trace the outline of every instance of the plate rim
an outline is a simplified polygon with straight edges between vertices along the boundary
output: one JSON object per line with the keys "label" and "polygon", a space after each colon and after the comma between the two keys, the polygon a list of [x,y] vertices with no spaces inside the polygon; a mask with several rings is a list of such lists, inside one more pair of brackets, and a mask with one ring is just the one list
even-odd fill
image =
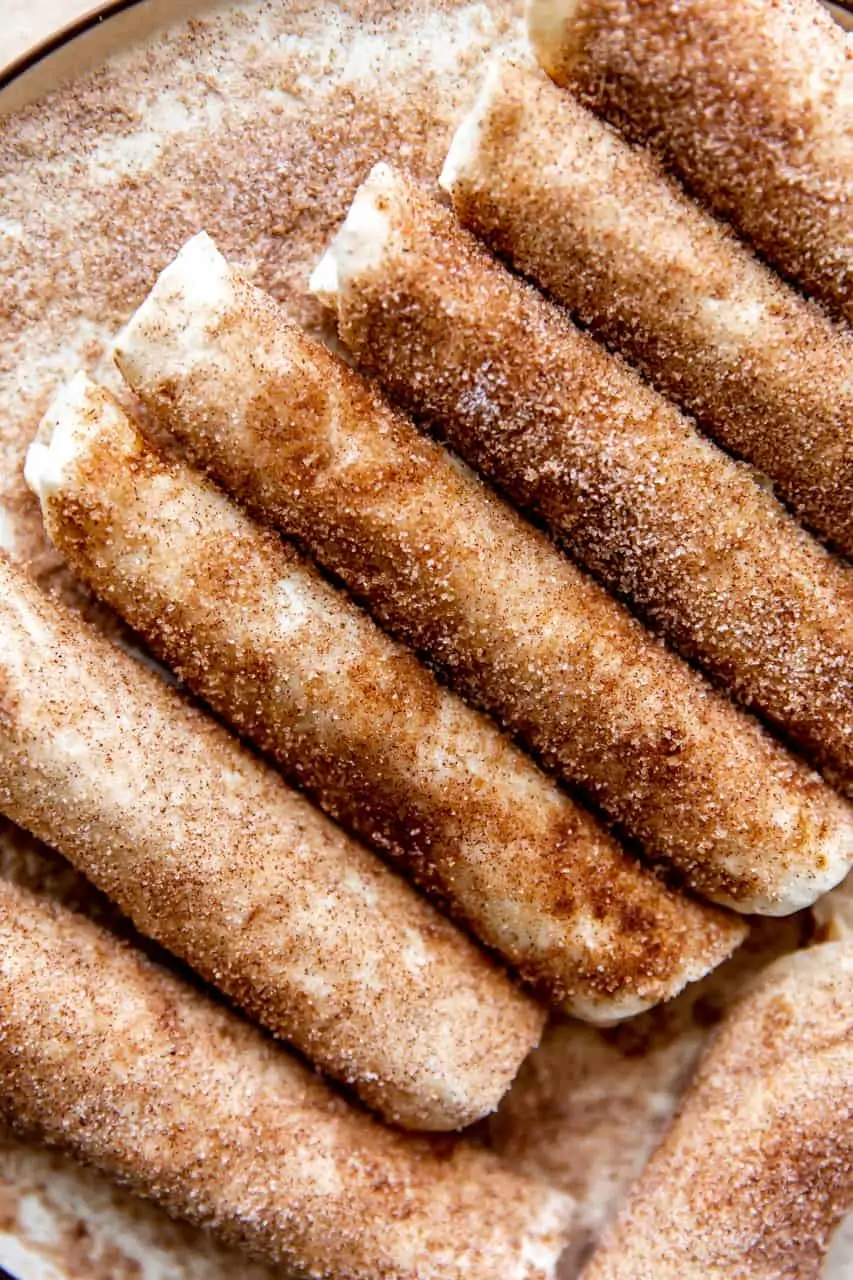
{"label": "plate rim", "polygon": [[14,56],[11,61],[0,67],[0,91],[6,89],[11,83],[64,46],[110,19],[129,9],[143,4],[146,0],[103,0],[75,18],[60,26],[21,53]]}
{"label": "plate rim", "polygon": [[[67,44],[121,13],[144,4],[147,0],[103,0],[78,17],[62,25],[4,65],[0,66],[0,92],[9,87],[14,81]],[[843,29],[853,30],[853,0],[819,0],[823,7],[838,20]]]}

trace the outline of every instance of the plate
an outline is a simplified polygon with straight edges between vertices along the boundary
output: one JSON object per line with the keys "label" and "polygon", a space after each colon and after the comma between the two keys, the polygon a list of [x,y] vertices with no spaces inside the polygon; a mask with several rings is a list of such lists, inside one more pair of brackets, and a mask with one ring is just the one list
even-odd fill
{"label": "plate", "polygon": [[[104,354],[108,341],[182,242],[203,226],[311,331],[323,332],[323,316],[306,289],[308,273],[373,162],[388,158],[429,179],[438,173],[455,121],[476,92],[482,60],[493,50],[523,51],[522,25],[515,0],[414,0],[280,0],[223,4],[186,0],[124,0],[93,7],[81,0],[70,26],[45,32],[42,43],[6,42],[0,82],[0,252],[5,270],[0,326],[0,541],[47,585],[89,608],[43,539],[37,507],[20,475],[24,452],[56,383],[82,365],[108,381],[113,375]],[[721,1010],[751,966],[800,942],[796,921],[767,925],[756,952],[667,1007],[615,1034],[555,1021],[490,1127],[487,1138],[520,1166],[560,1181],[589,1204],[576,1255],[566,1260],[566,1280],[641,1163],[673,1108],[707,1032],[708,1003]],[[271,1280],[273,1273],[245,1262],[60,1156],[10,1139],[0,1139],[0,1264],[22,1280],[225,1280]],[[0,827],[0,872],[98,915],[108,910],[98,895],[54,855],[8,826]],[[831,1274],[834,1280],[853,1274],[853,1241]]]}

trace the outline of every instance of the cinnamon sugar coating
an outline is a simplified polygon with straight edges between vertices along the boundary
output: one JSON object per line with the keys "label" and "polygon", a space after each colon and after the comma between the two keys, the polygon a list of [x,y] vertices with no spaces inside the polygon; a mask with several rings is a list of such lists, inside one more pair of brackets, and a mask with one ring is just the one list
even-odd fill
{"label": "cinnamon sugar coating", "polygon": [[302,1064],[236,1017],[85,919],[0,881],[0,1112],[18,1128],[68,1152],[188,1220],[214,1229],[222,1239],[310,1280],[518,1280],[550,1280],[571,1224],[572,1200],[506,1169],[494,1156],[453,1138],[432,1140],[394,1133],[336,1095]]}
{"label": "cinnamon sugar coating", "polygon": [[625,355],[662,392],[691,412],[704,430],[733,453],[750,461],[770,478],[779,496],[810,526],[853,558],[853,332],[835,323],[758,261],[725,225],[702,210],[644,149],[632,146],[539,72],[500,62],[490,71],[476,106],[460,126],[442,176],[458,218],[495,251],[565,304],[594,334]]}
{"label": "cinnamon sugar coating", "polygon": [[139,929],[179,955],[277,1035],[289,1040],[321,1067],[353,1086],[367,1103],[406,1126],[453,1129],[494,1109],[541,1030],[542,1015],[476,947],[407,886],[156,676],[51,601],[0,555],[0,810],[66,855],[125,911]]}
{"label": "cinnamon sugar coating", "polygon": [[[370,386],[286,320],[273,301],[226,264],[207,238],[199,237],[184,248],[118,339],[117,359],[132,387],[154,413],[225,486],[301,541],[371,607],[382,623],[439,662],[466,695],[491,711],[571,781],[580,784],[654,856],[676,863],[697,890],[743,909],[780,914],[806,904],[843,877],[853,855],[853,817],[848,806],[708,687],[474,477],[385,404]],[[416,385],[446,402],[465,385],[474,401],[455,325],[434,294],[427,301],[413,290],[436,283],[421,247],[411,243],[411,306],[396,329],[396,260],[360,276],[341,296],[342,333],[385,373],[411,320],[424,326],[399,364],[402,381],[418,366]],[[389,212],[409,209],[396,186],[389,194]],[[433,302],[443,330],[432,344]],[[480,295],[481,315],[488,314],[489,300]]]}
{"label": "cinnamon sugar coating", "polygon": [[497,1113],[489,1121],[490,1146],[516,1169],[546,1182],[572,1196],[579,1206],[571,1246],[560,1262],[563,1280],[575,1280],[581,1265],[590,1258],[671,1122],[706,1045],[727,1012],[771,962],[806,945],[812,925],[806,912],[780,920],[765,918],[752,921],[749,937],[728,962],[666,1004],[612,1028],[593,1028],[570,1019],[552,1019],[541,1042],[526,1061]]}
{"label": "cinnamon sugar coating", "polygon": [[551,528],[563,545],[619,596],[626,598],[677,647],[807,751],[842,788],[853,789],[853,573],[802,531],[746,467],[729,459],[671,404],[568,320],[565,313],[503,268],[422,187],[385,166],[377,167],[352,208],[382,205],[382,230],[369,238],[346,224],[333,248],[338,270],[337,309],[341,336],[367,371],[378,374],[392,394]]}
{"label": "cinnamon sugar coating", "polygon": [[[673,892],[621,850],[616,841],[544,776],[485,718],[442,687],[411,653],[393,641],[289,546],[261,528],[191,469],[154,453],[109,394],[81,377],[60,393],[46,417],[40,438],[51,441],[44,462],[43,504],[47,533],[75,571],[128,620],[198,693],[273,756],[329,812],[408,868],[473,930],[506,956],[544,996],[593,1022],[627,1016],[669,997],[724,959],[743,937],[742,923]],[[399,949],[400,979],[419,976],[430,957],[416,935]],[[532,1036],[537,1020],[519,999],[504,1014],[513,1039],[524,1025]]]}
{"label": "cinnamon sugar coating", "polygon": [[[455,5],[398,6],[348,5],[247,5],[244,13],[216,12],[185,29],[173,27],[169,39],[128,51],[112,68],[47,99],[19,129],[6,133],[3,168],[12,218],[22,221],[21,241],[7,241],[7,379],[3,487],[21,524],[17,554],[42,553],[37,503],[26,503],[20,469],[23,452],[58,377],[99,356],[102,337],[133,304],[182,238],[207,224],[235,256],[254,263],[257,280],[285,300],[292,313],[316,321],[316,313],[299,289],[303,275],[371,161],[397,151],[427,176],[437,173],[451,123],[478,74],[480,46],[494,35],[458,38],[443,14]],[[374,41],[370,79],[338,89],[338,66],[354,64],[353,25],[325,36],[339,9],[365,17],[365,38]],[[172,90],[186,106],[186,125],[164,126],[158,106]],[[412,53],[401,72],[390,57],[410,34],[397,35],[397,23],[413,26]],[[147,139],[145,163],[125,174],[113,155],[140,155]],[[515,6],[501,2],[477,7],[476,16],[509,13]],[[465,56],[446,67],[438,60],[461,45]],[[20,378],[28,374],[32,388],[22,397]],[[259,14],[269,22],[257,39]],[[255,45],[240,44],[247,27]]]}
{"label": "cinnamon sugar coating", "polygon": [[819,1276],[829,1234],[853,1202],[853,941],[825,944],[777,961],[733,1010],[711,1043],[673,1123],[637,1183],[608,1237],[583,1273],[583,1280],[810,1280]]}
{"label": "cinnamon sugar coating", "polygon": [[728,0],[710,5],[703,0],[528,0],[528,30],[536,55],[553,80],[572,87],[595,110],[635,139],[647,141],[713,210],[730,220],[766,259],[841,316],[853,322],[853,41],[822,7],[811,0]]}
{"label": "cinnamon sugar coating", "polygon": [[119,339],[117,359],[134,389],[187,448],[233,492],[301,541],[368,603],[382,623],[437,659],[469,697],[492,711],[571,780],[580,783],[656,856],[674,861],[700,890],[748,909],[783,912],[815,897],[844,875],[853,847],[850,812],[846,805],[655,640],[615,602],[443,451],[387,406],[370,386],[284,319],[274,303],[226,264],[208,241],[194,241],[184,249]]}
{"label": "cinnamon sugar coating", "polygon": [[236,1280],[292,1280],[281,1268],[266,1266],[220,1244],[212,1234],[173,1217],[151,1201],[140,1198],[103,1175],[56,1150],[0,1130],[0,1263],[18,1280],[28,1276],[32,1280]]}

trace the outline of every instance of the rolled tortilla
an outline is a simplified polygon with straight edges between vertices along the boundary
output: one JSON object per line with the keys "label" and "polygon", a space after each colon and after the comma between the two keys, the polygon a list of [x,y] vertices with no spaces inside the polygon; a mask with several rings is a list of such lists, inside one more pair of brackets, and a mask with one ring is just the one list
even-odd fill
{"label": "rolled tortilla", "polygon": [[259,1280],[290,1280],[280,1268],[269,1267],[219,1243],[211,1233],[172,1217],[153,1202],[144,1200],[69,1156],[31,1139],[18,1138],[5,1130],[0,1132],[0,1188],[4,1209],[0,1230],[0,1268],[17,1280],[145,1280]]}
{"label": "rolled tortilla", "polygon": [[[136,392],[225,486],[303,542],[360,596],[387,627],[439,661],[470,699],[488,708],[575,784],[579,783],[656,857],[676,863],[696,889],[744,909],[784,914],[835,884],[850,863],[853,839],[850,810],[649,635],[628,614],[441,449],[388,407],[371,387],[283,318],[275,304],[226,263],[207,238],[196,238],[165,272],[118,342],[118,362]],[[451,331],[442,358],[450,371],[455,355]],[[423,361],[423,376],[435,377],[434,361]]]}
{"label": "rolled tortilla", "polygon": [[546,522],[563,545],[619,596],[628,598],[656,629],[814,758],[840,786],[853,790],[853,574],[805,534],[746,468],[732,461],[697,431],[691,421],[567,319],[564,313],[493,260],[423,188],[385,166],[377,166],[359,192],[336,241],[315,274],[315,284],[337,307],[340,334],[362,364],[465,457]]}
{"label": "rolled tortilla", "polygon": [[438,1129],[459,1127],[494,1109],[541,1030],[542,1015],[479,950],[367,851],[352,841],[154,674],[47,599],[20,571],[0,556],[0,810],[60,851],[118,903],[139,929],[184,959],[278,1036],[288,1039],[323,1069],[354,1087],[368,1104],[405,1126]]}
{"label": "rolled tortilla", "polygon": [[777,961],[733,1010],[711,1043],[673,1123],[634,1188],[609,1235],[582,1274],[583,1280],[774,1280],[818,1280],[829,1235],[853,1202],[853,941],[825,944]]}
{"label": "rolled tortilla", "polygon": [[850,37],[814,0],[678,0],[527,0],[528,31],[537,58],[556,83],[573,88],[589,106],[637,140],[648,142],[712,209],[731,221],[765,258],[840,315],[853,322],[853,60]]}
{"label": "rolled tortilla", "polygon": [[655,386],[694,415],[705,431],[730,451],[752,462],[771,479],[778,494],[806,523],[853,557],[853,334],[778,279],[725,226],[701,210],[643,149],[633,147],[539,72],[507,63],[493,64],[474,108],[457,131],[441,178],[461,222],[571,310],[587,327],[634,363]]}
{"label": "rolled tortilla", "polygon": [[769,964],[805,945],[808,922],[804,912],[781,920],[755,919],[748,939],[729,961],[668,1004],[606,1031],[568,1019],[552,1020],[489,1124],[490,1146],[519,1171],[544,1180],[575,1198],[579,1208],[570,1248],[560,1261],[567,1280],[577,1280],[577,1274],[617,1215],[674,1116],[703,1051],[723,1017]]}
{"label": "rolled tortilla", "polygon": [[[48,535],[78,573],[131,623],[198,693],[268,752],[335,816],[406,866],[553,1001],[592,1021],[614,1020],[665,999],[726,957],[742,937],[741,925],[668,889],[530,763],[489,721],[437,684],[433,676],[290,548],[262,529],[189,467],[167,462],[146,446],[132,423],[108,394],[81,375],[57,396],[28,460],[28,476],[39,487]],[[414,941],[403,954],[429,968],[429,955]]]}
{"label": "rolled tortilla", "polygon": [[[0,1113],[16,1127],[74,1155],[183,1217],[297,1276],[346,1280],[482,1280],[550,1280],[572,1224],[570,1198],[511,1172],[490,1154],[458,1140],[415,1138],[390,1131],[339,1097],[295,1059],[244,1022],[91,922],[0,881]],[[405,1042],[405,1024],[396,1033]]]}

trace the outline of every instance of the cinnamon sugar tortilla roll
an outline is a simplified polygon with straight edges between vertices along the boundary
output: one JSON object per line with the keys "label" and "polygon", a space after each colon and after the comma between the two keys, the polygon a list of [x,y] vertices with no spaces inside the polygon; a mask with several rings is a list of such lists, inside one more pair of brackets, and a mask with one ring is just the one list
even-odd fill
{"label": "cinnamon sugar tortilla roll", "polygon": [[721,1019],[769,964],[803,946],[809,923],[802,912],[783,921],[766,919],[754,921],[748,940],[726,964],[664,1006],[607,1031],[566,1019],[552,1021],[489,1124],[490,1146],[518,1170],[543,1179],[574,1197],[579,1206],[571,1247],[561,1261],[561,1271],[573,1280],[620,1210],[671,1121],[700,1058]]}
{"label": "cinnamon sugar tortilla roll", "polygon": [[441,179],[462,222],[565,305],[598,335],[629,358],[660,390],[694,414],[703,428],[729,450],[755,464],[773,480],[778,494],[813,528],[853,557],[853,335],[782,282],[721,224],[701,210],[646,152],[633,147],[540,73],[506,63],[492,66],[476,105],[457,131]]}
{"label": "cinnamon sugar tortilla roll", "polygon": [[[722,960],[741,940],[740,924],[670,891],[627,856],[594,819],[561,793],[484,718],[438,684],[421,665],[289,548],[257,525],[186,466],[167,463],[146,446],[133,426],[109,395],[81,376],[57,397],[28,465],[32,476],[42,450],[39,482],[47,533],[75,570],[125,616],[200,694],[269,752],[336,817],[406,865],[553,1001],[594,1022],[628,1015],[666,998]],[[507,1009],[509,1044],[517,1045],[521,1025],[533,1039],[537,1018],[518,998]],[[401,953],[415,973],[430,964],[429,954],[415,934]]]}
{"label": "cinnamon sugar tortilla roll", "polygon": [[115,900],[140,929],[180,956],[276,1034],[289,1040],[325,1070],[352,1085],[367,1103],[405,1126],[440,1129],[458,1127],[494,1109],[541,1030],[541,1014],[467,939],[363,848],[353,842],[155,675],[49,600],[10,563],[0,557],[0,810],[56,848]]}
{"label": "cinnamon sugar tortilla roll", "polygon": [[610,1233],[582,1275],[583,1280],[773,1280],[783,1277],[817,1280],[830,1233],[853,1202],[853,941],[822,945],[776,961],[731,1012],[710,1045],[672,1125],[641,1176]]}
{"label": "cinnamon sugar tortilla roll", "polygon": [[853,321],[853,64],[850,38],[814,0],[726,0],[712,4],[699,0],[528,0],[528,28],[532,46],[543,67],[558,84],[572,87],[591,107],[635,139],[648,142],[713,210],[730,220],[765,258],[848,321]]}
{"label": "cinnamon sugar tortilla roll", "polygon": [[654,640],[611,599],[440,448],[423,437],[364,381],[284,319],[274,303],[226,264],[207,239],[197,238],[166,271],[119,341],[118,361],[136,391],[222,483],[305,543],[369,605],[387,627],[436,658],[472,700],[486,706],[571,780],[582,785],[656,857],[677,863],[696,888],[745,909],[785,913],[817,895],[843,875],[853,853],[851,814],[844,804]]}
{"label": "cinnamon sugar tortilla roll", "polygon": [[574,1206],[568,1197],[508,1170],[497,1158],[458,1139],[430,1139],[395,1133],[344,1101],[299,1062],[242,1021],[88,920],[0,881],[0,1110],[16,1127],[72,1154],[180,1216],[212,1229],[224,1240],[286,1269],[286,1275],[339,1280],[424,1280],[552,1280],[561,1249],[570,1233]]}
{"label": "cinnamon sugar tortilla roll", "polygon": [[422,187],[380,165],[359,192],[346,222],[314,279],[336,305],[341,336],[367,370],[379,375],[394,396],[418,413],[458,451],[548,524],[561,543],[615,593],[628,599],[689,658],[696,661],[810,754],[843,787],[853,790],[853,574],[802,531],[745,467],[728,458],[670,403],[570,322],[562,311],[504,269]]}

